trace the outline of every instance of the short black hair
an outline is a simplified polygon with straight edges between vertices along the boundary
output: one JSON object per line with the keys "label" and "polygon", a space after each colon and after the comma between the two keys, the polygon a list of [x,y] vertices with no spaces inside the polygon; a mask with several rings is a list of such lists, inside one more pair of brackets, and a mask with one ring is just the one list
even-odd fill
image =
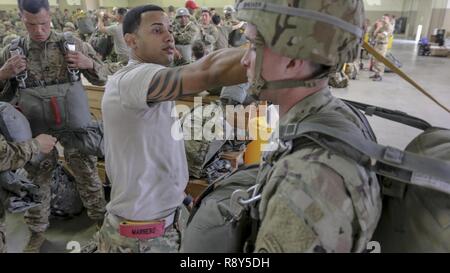
{"label": "short black hair", "polygon": [[212,17],[212,21],[215,25],[219,25],[221,21],[221,19],[220,15],[216,14],[213,16]]}
{"label": "short black hair", "polygon": [[120,8],[117,10],[117,14],[123,16],[125,16],[127,12],[127,9],[125,8]]}
{"label": "short black hair", "polygon": [[171,12],[175,12],[175,7],[171,5],[168,7],[168,11]]}
{"label": "short black hair", "polygon": [[128,33],[135,33],[139,27],[141,22],[141,14],[151,11],[159,11],[164,12],[164,11],[161,7],[154,5],[145,5],[143,6],[139,6],[132,9],[127,13],[124,19],[123,24],[123,35],[127,34]]}
{"label": "short black hair", "polygon": [[33,14],[37,14],[42,9],[44,9],[48,11],[50,10],[50,8],[48,0],[18,0],[18,5],[20,12],[26,11]]}

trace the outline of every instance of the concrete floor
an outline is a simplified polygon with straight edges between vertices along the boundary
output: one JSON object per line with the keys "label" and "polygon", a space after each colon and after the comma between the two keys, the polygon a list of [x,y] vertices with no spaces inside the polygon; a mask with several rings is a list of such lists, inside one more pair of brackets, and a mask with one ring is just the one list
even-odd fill
{"label": "concrete floor", "polygon": [[[386,73],[383,78],[383,82],[373,82],[367,78],[373,73],[366,71],[362,71],[358,80],[351,82],[349,87],[344,89],[334,89],[333,92],[336,96],[343,98],[379,106],[395,110],[399,110],[428,121],[431,125],[441,127],[450,128],[450,114],[438,106],[405,80],[393,73]],[[417,56],[417,49],[413,41],[395,41],[392,51],[395,57],[401,61],[403,65],[402,70],[445,106],[450,109],[450,58],[430,57],[423,57]],[[378,138],[379,143],[400,148],[404,148],[420,131],[415,129],[379,118],[375,117],[369,117],[369,120]]]}
{"label": "concrete floor", "polygon": [[[370,72],[362,71],[359,80],[353,81],[347,89],[336,89],[332,92],[339,97],[399,110],[426,120],[435,126],[450,128],[450,115],[436,105],[412,86],[395,74],[385,74],[383,82],[373,82],[368,79]],[[407,41],[396,41],[392,52],[403,64],[403,70],[439,100],[443,104],[450,108],[450,58],[418,57],[414,43]],[[69,220],[52,220],[47,235],[47,241],[43,246],[42,252],[71,252],[65,248],[70,241],[77,241],[83,244],[95,233],[95,226],[84,213],[80,216]],[[378,118],[369,118],[380,143],[403,148],[421,131]],[[23,221],[23,215],[7,215],[6,221],[7,227],[7,243],[9,252],[21,252],[25,245],[29,235],[28,229]]]}

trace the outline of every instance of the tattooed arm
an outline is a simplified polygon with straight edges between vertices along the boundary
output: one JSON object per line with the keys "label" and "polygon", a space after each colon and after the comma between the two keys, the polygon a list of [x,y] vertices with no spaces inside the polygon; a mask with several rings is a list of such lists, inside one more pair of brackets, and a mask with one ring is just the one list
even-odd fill
{"label": "tattooed arm", "polygon": [[174,100],[182,96],[194,94],[204,90],[224,86],[228,86],[242,83],[247,81],[245,70],[240,61],[246,51],[242,49],[225,49],[214,52],[194,63],[185,66],[174,68],[168,68],[160,70],[153,78],[149,87],[147,99],[148,103],[160,102],[163,101]]}

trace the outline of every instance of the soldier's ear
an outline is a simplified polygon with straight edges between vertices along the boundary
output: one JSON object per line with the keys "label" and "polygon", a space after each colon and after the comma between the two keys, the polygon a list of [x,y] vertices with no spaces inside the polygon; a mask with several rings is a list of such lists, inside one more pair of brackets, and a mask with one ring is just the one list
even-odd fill
{"label": "soldier's ear", "polygon": [[137,45],[136,39],[136,35],[133,33],[127,33],[124,35],[124,39],[128,47],[132,49],[136,49]]}
{"label": "soldier's ear", "polygon": [[298,75],[302,73],[303,73],[304,70],[307,64],[308,63],[303,60],[297,59],[292,59],[285,57],[283,58],[287,58],[286,63],[285,61],[286,65],[285,72],[290,75]]}

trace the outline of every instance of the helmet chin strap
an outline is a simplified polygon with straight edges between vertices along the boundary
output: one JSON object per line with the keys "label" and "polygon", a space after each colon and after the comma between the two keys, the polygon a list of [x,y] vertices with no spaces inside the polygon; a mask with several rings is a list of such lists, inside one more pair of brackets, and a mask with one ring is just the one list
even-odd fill
{"label": "helmet chin strap", "polygon": [[253,97],[258,101],[262,91],[267,90],[275,90],[287,88],[302,87],[311,88],[316,87],[319,81],[329,77],[329,71],[320,74],[309,80],[291,80],[267,81],[263,78],[262,74],[264,53],[264,46],[265,48],[264,38],[258,33],[255,40],[256,53],[255,66],[255,78],[247,91],[249,95]]}

